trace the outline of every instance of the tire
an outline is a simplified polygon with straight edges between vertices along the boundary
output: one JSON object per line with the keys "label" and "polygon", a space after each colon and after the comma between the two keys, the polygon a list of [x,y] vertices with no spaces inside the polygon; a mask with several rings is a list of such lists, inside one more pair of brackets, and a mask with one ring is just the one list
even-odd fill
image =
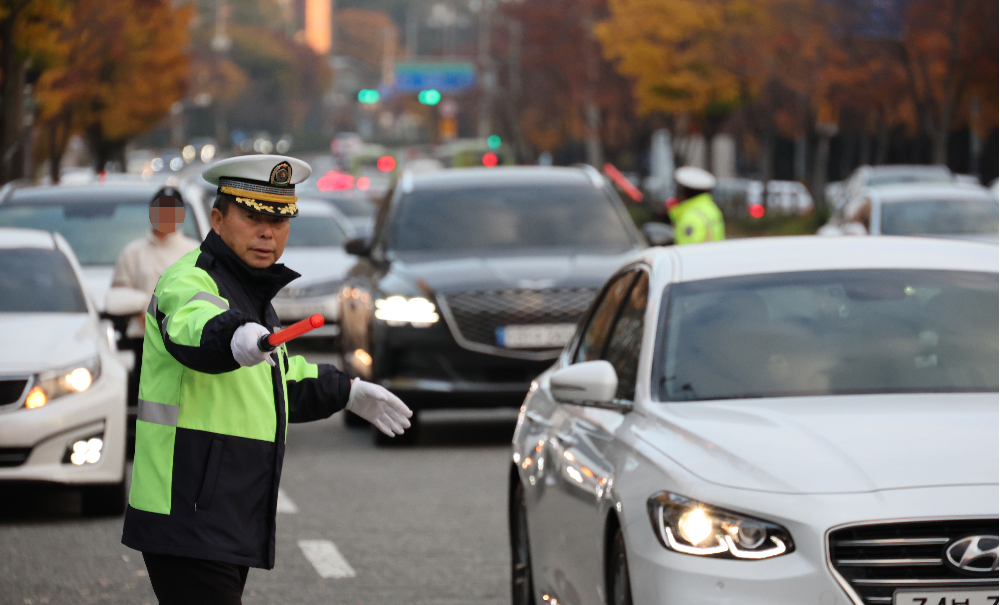
{"label": "tire", "polygon": [[374,438],[374,442],[376,446],[385,447],[411,446],[416,444],[419,434],[420,427],[419,418],[419,414],[416,410],[412,410],[414,415],[410,418],[411,427],[405,430],[403,435],[397,435],[394,437],[389,437],[373,426],[371,428]]}
{"label": "tire", "polygon": [[608,605],[632,605],[631,589],[624,538],[620,527],[616,529],[610,545],[606,562],[607,600]]}
{"label": "tire", "polygon": [[369,424],[366,420],[350,411],[345,410],[343,414],[343,419],[344,423],[348,428],[353,429],[363,428]]}
{"label": "tire", "polygon": [[89,517],[107,517],[123,515],[126,509],[127,499],[125,480],[117,484],[88,486],[82,489],[81,507],[83,515]]}
{"label": "tire", "polygon": [[511,553],[511,585],[512,605],[535,605],[529,542],[524,487],[518,480],[511,498],[509,513],[509,522]]}

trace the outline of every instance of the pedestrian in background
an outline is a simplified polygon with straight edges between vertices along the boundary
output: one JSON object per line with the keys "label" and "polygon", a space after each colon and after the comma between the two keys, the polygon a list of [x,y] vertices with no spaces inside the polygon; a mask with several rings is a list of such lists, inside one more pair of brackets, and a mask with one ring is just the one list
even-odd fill
{"label": "pedestrian in background", "polygon": [[674,177],[678,187],[677,197],[668,199],[666,204],[668,216],[675,229],[675,244],[684,244],[724,240],[725,236],[725,226],[722,212],[714,202],[711,192],[716,185],[716,178],[709,172],[701,168],[685,166],[675,170]]}
{"label": "pedestrian in background", "polygon": [[307,163],[285,156],[257,155],[221,160],[204,172],[205,179],[219,187],[211,216],[212,228],[200,246],[169,267],[159,280],[144,319],[146,327],[133,472],[121,543],[142,552],[152,586],[161,605],[240,605],[249,567],[273,569],[275,560],[276,509],[288,424],[320,420],[347,408],[391,437],[404,432],[413,413],[384,387],[353,379],[330,364],[313,365],[300,356],[289,356],[284,345],[268,350],[260,344],[280,322],[270,302],[276,293],[300,274],[278,263],[287,242],[291,218],[298,214],[294,185],[309,177],[311,170]]}
{"label": "pedestrian in background", "polygon": [[[129,242],[123,249],[117,260],[112,278],[111,288],[127,288],[142,293],[146,299],[151,297],[158,280],[164,271],[184,255],[198,247],[198,242],[182,233],[181,227],[185,220],[185,209],[182,196],[176,188],[167,186],[159,189],[150,200],[149,215],[151,230],[142,237]],[[128,396],[129,405],[136,405],[139,386],[143,336],[145,328],[144,312],[130,318],[127,324],[124,338],[120,344],[121,348],[134,351],[135,357],[134,366],[129,375]]]}

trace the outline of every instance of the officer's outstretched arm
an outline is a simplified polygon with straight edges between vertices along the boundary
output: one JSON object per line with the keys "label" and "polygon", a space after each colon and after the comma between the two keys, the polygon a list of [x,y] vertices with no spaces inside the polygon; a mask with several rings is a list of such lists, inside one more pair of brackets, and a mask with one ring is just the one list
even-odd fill
{"label": "officer's outstretched arm", "polygon": [[332,365],[308,363],[302,356],[286,356],[282,353],[287,388],[288,404],[288,421],[292,423],[308,422],[327,418],[345,407],[350,394],[351,382],[349,377]]}
{"label": "officer's outstretched arm", "polygon": [[234,358],[231,347],[232,336],[238,327],[254,320],[250,317],[230,309],[227,301],[220,297],[217,286],[207,273],[197,268],[174,265],[161,277],[147,311],[147,323],[146,338],[160,341],[165,348],[178,362],[195,371],[212,374],[217,374],[235,370],[241,367]]}

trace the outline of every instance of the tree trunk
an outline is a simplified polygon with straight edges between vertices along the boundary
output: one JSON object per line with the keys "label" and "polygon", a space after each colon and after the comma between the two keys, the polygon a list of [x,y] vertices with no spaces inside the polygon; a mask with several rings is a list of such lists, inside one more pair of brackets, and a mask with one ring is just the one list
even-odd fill
{"label": "tree trunk", "polygon": [[769,181],[773,178],[773,164],[775,149],[775,134],[773,130],[768,129],[760,136],[760,155],[758,159],[758,163],[760,175],[760,179],[765,183]]}
{"label": "tree trunk", "polygon": [[817,129],[817,137],[811,189],[812,196],[817,207],[825,204],[825,189],[827,182],[827,174],[829,155],[831,134],[829,130],[821,127]]}
{"label": "tree trunk", "polygon": [[949,131],[947,124],[950,122],[943,119],[941,124],[931,133],[932,147],[932,163],[936,164],[947,165],[947,147]]}
{"label": "tree trunk", "polygon": [[16,49],[12,47],[12,39],[17,12],[10,12],[0,23],[0,84],[0,184],[7,182],[20,177],[23,169],[22,142],[25,71],[24,61],[18,57]]}

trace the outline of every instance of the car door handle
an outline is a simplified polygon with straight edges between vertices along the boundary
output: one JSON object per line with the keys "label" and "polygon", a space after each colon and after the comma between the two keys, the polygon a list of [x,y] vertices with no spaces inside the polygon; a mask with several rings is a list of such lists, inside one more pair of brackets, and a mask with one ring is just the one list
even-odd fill
{"label": "car door handle", "polygon": [[529,411],[525,413],[525,417],[531,421],[540,425],[548,427],[552,427],[552,421],[535,412]]}

